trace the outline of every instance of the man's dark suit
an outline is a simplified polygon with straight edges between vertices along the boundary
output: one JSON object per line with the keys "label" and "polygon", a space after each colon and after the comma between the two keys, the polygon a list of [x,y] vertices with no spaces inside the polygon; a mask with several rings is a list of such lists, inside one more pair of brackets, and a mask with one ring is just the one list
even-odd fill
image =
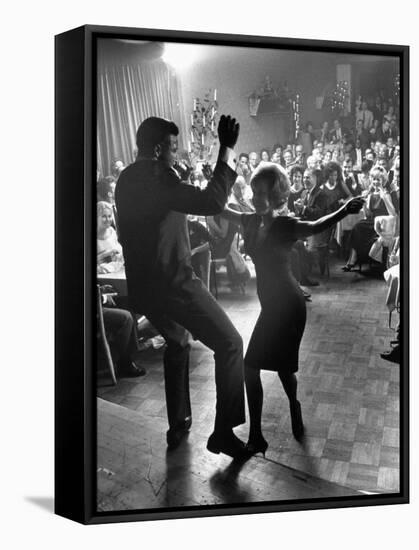
{"label": "man's dark suit", "polygon": [[327,209],[326,202],[326,198],[322,190],[318,185],[306,194],[303,203],[302,219],[313,221],[318,219],[327,213]]}
{"label": "man's dark suit", "polygon": [[204,190],[181,182],[175,171],[169,168],[160,161],[148,160],[139,160],[124,170],[119,178],[116,189],[116,203],[118,212],[120,237],[124,255],[129,299],[134,310],[145,315],[166,340],[167,345],[164,357],[164,364],[167,410],[170,430],[176,430],[191,413],[189,390],[189,332],[214,351],[217,398],[216,411],[216,427],[234,427],[244,422],[243,355],[242,339],[223,310],[193,272],[186,214],[215,215],[222,211],[237,173],[221,160],[217,162],[213,177]]}

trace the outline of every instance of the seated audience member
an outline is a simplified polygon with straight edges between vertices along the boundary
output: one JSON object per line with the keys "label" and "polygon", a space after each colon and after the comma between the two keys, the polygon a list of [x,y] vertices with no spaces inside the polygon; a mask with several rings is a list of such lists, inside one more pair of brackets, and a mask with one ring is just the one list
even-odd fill
{"label": "seated audience member", "polygon": [[[318,282],[310,279],[310,274],[312,262],[311,255],[307,249],[303,241],[297,240],[293,246],[293,251],[291,256],[292,268],[295,277],[300,284],[304,286],[317,286]],[[291,169],[290,176],[291,185],[290,190],[290,194],[288,200],[288,205],[289,215],[295,215],[300,216],[303,210],[304,198],[308,192],[307,188],[303,185],[303,179],[304,171],[301,166],[294,165]],[[306,299],[310,297],[305,294]]]}
{"label": "seated audience member", "polygon": [[185,153],[180,153],[177,160],[174,163],[172,167],[177,174],[180,179],[182,183],[191,183],[191,176],[193,172],[193,168],[189,165],[189,161],[183,158],[185,155]]}
{"label": "seated audience member", "polygon": [[249,167],[252,174],[254,170],[255,170],[259,163],[258,155],[256,152],[253,152],[249,153]]}
{"label": "seated audience member", "polygon": [[304,152],[303,146],[301,144],[297,144],[295,148],[295,157],[294,161],[295,165],[301,166],[303,168],[305,167],[306,161],[306,156]]}
{"label": "seated audience member", "polygon": [[198,278],[200,278],[205,285],[208,286],[209,270],[210,259],[211,255],[210,250],[211,237],[209,232],[203,223],[199,222],[195,217],[191,215],[187,216],[188,230],[191,248],[191,262],[194,272]]}
{"label": "seated audience member", "polygon": [[330,132],[330,141],[334,144],[340,143],[342,141],[343,135],[343,130],[341,127],[340,121],[336,118],[333,122],[333,127],[331,131]]}
{"label": "seated audience member", "polygon": [[315,157],[317,156],[311,155],[307,157],[307,161],[306,162],[308,171],[309,170],[315,170],[319,168],[318,163],[319,165],[319,159]]}
{"label": "seated audience member", "polygon": [[374,119],[372,127],[369,130],[370,138],[368,139],[376,139],[378,130],[379,130],[380,125],[380,121],[377,117],[376,119]]}
{"label": "seated audience member", "polygon": [[329,123],[326,121],[324,121],[321,128],[319,140],[324,145],[326,145],[330,140]]}
{"label": "seated audience member", "polygon": [[237,167],[237,173],[245,179],[246,183],[249,183],[251,172],[249,165],[249,155],[246,153],[242,153],[239,155],[239,159]]}
{"label": "seated audience member", "polygon": [[385,143],[389,137],[394,137],[392,129],[390,128],[390,124],[387,120],[383,120],[382,124],[381,125],[377,130],[376,135],[377,141],[378,139],[381,143]]}
{"label": "seated audience member", "polygon": [[98,180],[97,185],[97,201],[105,201],[113,205],[115,202],[115,193],[116,181],[113,176],[107,176]]}
{"label": "seated audience member", "polygon": [[392,169],[389,171],[389,176],[391,175],[391,182],[389,177],[389,182],[387,188],[390,193],[391,199],[398,216],[400,212],[400,174],[399,163],[396,162]]}
{"label": "seated audience member", "polygon": [[190,175],[190,180],[191,184],[195,186],[195,187],[204,188],[206,184],[206,180],[203,174],[200,170],[194,169]]}
{"label": "seated audience member", "polygon": [[392,121],[397,121],[397,118],[395,114],[393,105],[389,105],[388,110],[386,114],[384,114],[383,119],[389,122],[390,125]]}
{"label": "seated audience member", "polygon": [[364,150],[368,147],[370,139],[370,135],[369,131],[364,128],[362,120],[357,120],[356,122],[356,126],[354,135],[354,139],[356,140],[358,139],[360,143],[360,149]]}
{"label": "seated audience member", "polygon": [[113,177],[117,180],[118,180],[119,176],[124,169],[125,169],[125,165],[124,164],[121,160],[117,159],[118,160],[115,160],[111,168],[111,172]]}
{"label": "seated audience member", "polygon": [[363,189],[358,180],[357,174],[353,171],[353,167],[352,160],[348,158],[344,160],[342,168],[343,170],[343,180],[347,188],[352,196],[358,196],[362,194]]}
{"label": "seated audience member", "polygon": [[[329,214],[339,209],[340,207],[351,195],[343,180],[342,171],[339,164],[332,161],[324,168],[323,175],[325,181],[322,187],[322,208],[325,214]],[[334,226],[323,232],[314,236],[314,240],[319,256],[319,265],[321,273],[324,273],[330,243],[334,230]]]}
{"label": "seated audience member", "polygon": [[323,157],[323,165],[326,166],[332,159],[332,151],[330,150],[326,150]]}
{"label": "seated audience member", "polygon": [[387,140],[386,144],[387,150],[387,159],[390,160],[394,157],[396,146],[395,147],[395,142],[393,137],[389,137]]}
{"label": "seated audience member", "polygon": [[289,173],[293,164],[293,158],[292,151],[286,149],[283,155],[284,163],[284,167],[287,171]]}
{"label": "seated audience member", "polygon": [[[295,214],[304,220],[313,221],[325,215],[326,211],[326,197],[323,192],[322,187],[322,172],[320,171],[305,169],[303,176],[303,182],[306,193],[299,199],[294,202]],[[324,273],[325,266],[323,235],[323,233],[311,236],[307,238],[307,250],[310,255],[317,254],[321,273]],[[311,269],[311,261],[308,269]]]}
{"label": "seated audience member", "polygon": [[377,216],[395,216],[396,212],[389,191],[384,189],[388,178],[386,172],[382,167],[375,167],[370,171],[371,185],[366,198],[366,203],[365,207],[366,219],[359,222],[355,225],[351,231],[349,239],[350,254],[347,263],[341,270],[350,272],[357,263],[363,263],[370,260],[369,253],[372,246],[378,237],[374,227],[374,221]]}
{"label": "seated audience member", "polygon": [[324,146],[323,142],[319,140],[316,146],[316,148],[319,153],[321,157],[322,158],[323,158],[324,152]]}
{"label": "seated audience member", "polygon": [[342,170],[340,165],[337,163],[332,161],[325,167],[324,174],[324,179],[325,181],[322,187],[323,192],[326,198],[326,214],[336,211],[351,195],[343,180]]}
{"label": "seated audience member", "polygon": [[389,161],[392,167],[396,159],[400,157],[400,145],[396,144],[395,143],[393,149],[392,147],[392,152],[390,156],[389,154]]}
{"label": "seated audience member", "polygon": [[268,149],[262,149],[260,152],[260,158],[261,162],[269,162],[270,157],[270,153],[269,153]]}
{"label": "seated audience member", "polygon": [[323,147],[319,146],[313,149],[312,157],[313,156],[315,160],[315,170],[321,170],[324,168],[323,161],[322,148]]}
{"label": "seated audience member", "polygon": [[333,149],[332,154],[332,162],[340,164],[343,162],[343,155],[341,147],[337,146]]}
{"label": "seated audience member", "polygon": [[356,137],[355,143],[355,147],[354,152],[355,156],[354,169],[355,170],[359,172],[361,169],[362,164],[363,160],[363,149],[361,145],[361,141],[357,138]]}
{"label": "seated audience member", "polygon": [[109,344],[110,349],[117,375],[124,377],[136,377],[146,375],[146,370],[136,364],[137,358],[139,352],[137,336],[134,319],[131,313],[126,310],[108,306],[115,306],[111,296],[102,295],[103,305],[103,316],[106,338]]}
{"label": "seated audience member", "polygon": [[394,139],[398,141],[399,140],[400,132],[397,122],[393,119],[390,123],[390,134]]}
{"label": "seated audience member", "polygon": [[97,265],[98,273],[107,273],[117,271],[121,267],[123,259],[122,256],[122,248],[118,240],[116,230],[112,227],[113,219],[113,215],[112,204],[100,200],[97,204]]}
{"label": "seated audience member", "polygon": [[355,114],[356,118],[356,121],[361,120],[363,125],[363,128],[368,131],[372,127],[373,123],[373,119],[374,119],[372,111],[368,109],[367,101],[361,101],[361,98],[357,98]]}
{"label": "seated audience member", "polygon": [[370,179],[369,175],[372,164],[367,160],[366,160],[362,163],[360,172],[358,175],[358,181],[362,189],[362,192],[368,191],[370,187]]}
{"label": "seated audience member", "polygon": [[346,142],[344,145],[344,150],[343,148],[344,155],[344,159],[349,157],[354,165],[356,162],[356,155],[353,142],[349,139],[346,138]]}
{"label": "seated audience member", "polygon": [[387,173],[388,169],[388,162],[386,158],[381,156],[382,157],[377,158],[375,165],[376,166],[383,168]]}
{"label": "seated audience member", "polygon": [[365,161],[367,161],[370,167],[370,169],[372,168],[375,162],[375,156],[374,149],[372,148],[368,148],[365,152]]}
{"label": "seated audience member", "polygon": [[[400,363],[400,330],[401,322],[399,317],[399,321],[396,327],[396,335],[395,339],[390,342],[391,349],[380,354],[382,358],[388,361],[396,363]],[[399,237],[397,237],[389,255],[388,262],[388,270],[387,274],[390,276],[391,272],[396,273],[399,268],[400,254],[400,241]],[[400,277],[400,272],[398,274]]]}
{"label": "seated audience member", "polygon": [[314,135],[314,130],[313,125],[309,120],[304,126],[304,128],[300,135],[301,144],[303,147],[304,153],[308,156],[312,154],[313,147],[313,143],[315,138]]}
{"label": "seated audience member", "polygon": [[288,208],[290,213],[297,214],[295,210],[294,205],[295,201],[302,198],[302,196],[306,194],[306,190],[303,184],[303,177],[304,171],[301,166],[294,165],[290,171],[290,183],[291,181],[290,193],[288,199]]}
{"label": "seated audience member", "polygon": [[278,153],[274,151],[271,155],[270,162],[272,162],[276,164],[280,164],[282,165],[281,157]]}
{"label": "seated audience member", "polygon": [[283,157],[284,148],[281,143],[275,143],[272,148],[272,154],[271,156],[276,153],[278,155],[279,159],[279,163],[282,165],[284,164]]}
{"label": "seated audience member", "polygon": [[238,248],[238,240],[239,226],[228,220],[222,215],[211,216],[207,217],[207,222],[212,241],[211,240],[212,256],[213,259],[226,259],[227,276],[229,281],[229,285],[232,291],[243,290],[247,282],[250,278],[250,274],[245,261]]}
{"label": "seated audience member", "polygon": [[229,200],[228,205],[231,209],[236,210],[242,212],[253,212],[254,208],[248,197],[248,190],[251,188],[246,183],[242,176],[238,176],[232,188],[232,192]]}

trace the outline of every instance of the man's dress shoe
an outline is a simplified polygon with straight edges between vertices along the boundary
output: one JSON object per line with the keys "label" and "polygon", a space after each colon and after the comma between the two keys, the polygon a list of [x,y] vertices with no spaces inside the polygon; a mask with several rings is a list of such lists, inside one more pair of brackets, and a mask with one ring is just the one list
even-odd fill
{"label": "man's dress shoe", "polygon": [[216,454],[223,453],[235,459],[242,459],[249,458],[251,454],[244,443],[231,431],[225,434],[218,434],[214,432],[209,438],[207,444],[207,449],[211,452]]}
{"label": "man's dress shoe", "polygon": [[178,447],[184,437],[189,431],[191,427],[192,423],[192,417],[188,415],[185,420],[174,428],[170,428],[167,432],[166,436],[168,448],[170,449],[174,449]]}
{"label": "man's dress shoe", "polygon": [[146,370],[142,367],[137,366],[135,362],[132,361],[132,362],[125,364],[120,367],[120,375],[123,377],[140,377],[145,375],[146,374]]}

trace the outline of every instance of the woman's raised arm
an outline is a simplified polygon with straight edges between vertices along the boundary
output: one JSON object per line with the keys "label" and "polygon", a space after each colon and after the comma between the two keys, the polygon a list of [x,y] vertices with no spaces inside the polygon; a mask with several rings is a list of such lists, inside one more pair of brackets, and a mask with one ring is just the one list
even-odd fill
{"label": "woman's raised arm", "polygon": [[361,197],[354,197],[336,211],[320,218],[314,221],[304,221],[298,220],[296,226],[297,235],[299,239],[307,237],[324,231],[344,218],[349,214],[355,214],[360,211],[364,203],[364,199]]}

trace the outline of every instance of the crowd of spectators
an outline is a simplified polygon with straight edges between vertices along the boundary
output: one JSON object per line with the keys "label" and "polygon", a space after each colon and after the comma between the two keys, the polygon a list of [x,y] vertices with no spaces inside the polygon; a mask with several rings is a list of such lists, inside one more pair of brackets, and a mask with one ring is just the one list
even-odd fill
{"label": "crowd of spectators", "polygon": [[[320,284],[311,277],[317,264],[320,276],[325,273],[330,249],[339,252],[344,272],[366,263],[384,270],[394,242],[399,242],[400,136],[398,114],[393,102],[376,101],[372,107],[359,97],[352,118],[326,120],[316,128],[308,121],[296,140],[285,144],[275,143],[258,151],[241,152],[237,159],[237,177],[227,206],[242,212],[253,212],[251,182],[252,173],[260,163],[270,162],[280,164],[288,172],[291,185],[288,203],[282,213],[312,221],[336,210],[352,196],[364,196],[365,204],[362,214],[350,216],[338,233],[336,227],[294,245],[292,267],[295,276],[303,287]],[[250,276],[239,228],[221,216],[213,216],[202,220],[190,217],[189,224],[192,247],[206,252],[193,258],[193,267],[200,278],[209,276],[207,262],[209,258],[225,260],[229,285],[232,291],[243,290]],[[114,201],[116,182],[124,166],[122,160],[115,160],[108,176],[97,178],[97,265],[98,273],[117,271],[123,264],[122,251],[118,242],[117,227],[117,214]],[[186,159],[174,166],[183,181],[204,188],[211,174],[211,168],[207,163],[189,167]],[[209,253],[201,246],[207,242]]]}

